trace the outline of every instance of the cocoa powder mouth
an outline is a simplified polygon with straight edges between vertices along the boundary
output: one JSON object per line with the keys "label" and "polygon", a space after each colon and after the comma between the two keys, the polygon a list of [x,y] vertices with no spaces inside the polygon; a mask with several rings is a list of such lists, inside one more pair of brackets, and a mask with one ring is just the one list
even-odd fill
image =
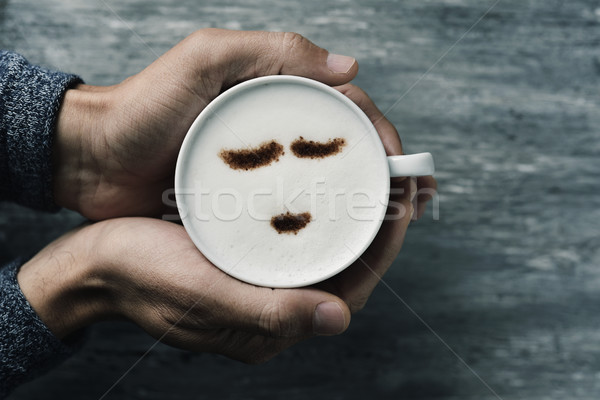
{"label": "cocoa powder mouth", "polygon": [[288,234],[292,233],[296,235],[301,229],[305,228],[312,219],[311,213],[307,212],[297,214],[293,214],[288,211],[284,214],[277,215],[271,218],[271,226],[280,234],[284,233]]}

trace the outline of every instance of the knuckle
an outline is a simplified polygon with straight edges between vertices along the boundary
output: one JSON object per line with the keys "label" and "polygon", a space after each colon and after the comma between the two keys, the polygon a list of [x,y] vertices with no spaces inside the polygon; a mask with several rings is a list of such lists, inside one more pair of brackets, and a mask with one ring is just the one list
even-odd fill
{"label": "knuckle", "polygon": [[204,28],[197,30],[191,35],[194,37],[202,39],[213,37],[223,34],[224,30],[223,29],[215,28]]}
{"label": "knuckle", "polygon": [[286,52],[293,52],[306,47],[309,43],[307,39],[301,35],[297,33],[293,32],[286,32],[281,35],[280,41],[282,46]]}
{"label": "knuckle", "polygon": [[360,295],[351,299],[347,302],[349,308],[352,314],[354,314],[364,309],[369,297],[368,295]]}
{"label": "knuckle", "polygon": [[272,335],[278,328],[277,316],[275,315],[277,312],[271,304],[266,304],[261,311],[258,322],[259,328],[261,331],[265,332],[269,335]]}
{"label": "knuckle", "polygon": [[351,83],[348,83],[344,85],[343,84],[342,89],[344,94],[350,97],[355,96],[356,96],[357,92],[360,93],[361,89],[357,86]]}
{"label": "knuckle", "polygon": [[259,327],[270,337],[285,337],[291,329],[291,320],[287,317],[281,302],[266,304],[260,314],[259,323]]}
{"label": "knuckle", "polygon": [[259,328],[264,332],[266,336],[275,338],[292,336],[296,333],[297,321],[292,312],[290,312],[289,307],[282,297],[282,292],[278,290],[275,290],[273,300],[264,305],[259,317]]}

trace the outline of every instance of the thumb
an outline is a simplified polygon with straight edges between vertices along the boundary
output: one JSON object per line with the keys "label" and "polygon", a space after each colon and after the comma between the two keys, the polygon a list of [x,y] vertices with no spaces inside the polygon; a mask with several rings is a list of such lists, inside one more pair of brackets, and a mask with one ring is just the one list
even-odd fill
{"label": "thumb", "polygon": [[351,81],[358,73],[358,64],[354,58],[330,53],[326,50],[314,44],[299,34],[293,33],[250,31],[234,31],[219,29],[204,29],[196,32],[185,40],[196,54],[200,69],[201,78],[218,75],[217,79],[222,83],[224,88],[231,86],[241,81],[261,76],[282,74],[297,75],[317,80],[329,85],[340,85]]}
{"label": "thumb", "polygon": [[256,333],[265,336],[278,338],[293,337],[301,337],[317,335],[334,335],[339,334],[346,330],[350,321],[350,311],[345,302],[338,297],[327,292],[312,288],[288,289],[274,289],[251,286],[231,279],[236,288],[225,288],[227,293],[235,293],[237,301],[233,301],[230,295],[225,298],[230,299],[220,313],[221,324],[234,329]]}

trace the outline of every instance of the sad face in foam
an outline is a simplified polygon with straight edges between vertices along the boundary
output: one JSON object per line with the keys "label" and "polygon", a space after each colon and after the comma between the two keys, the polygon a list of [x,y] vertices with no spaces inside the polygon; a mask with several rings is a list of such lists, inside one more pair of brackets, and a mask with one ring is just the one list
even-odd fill
{"label": "sad face in foam", "polygon": [[[278,161],[281,156],[285,155],[284,147],[276,141],[272,140],[261,144],[257,147],[247,149],[233,150],[222,149],[218,156],[232,169],[249,171],[257,168],[266,167],[273,163]],[[318,159],[333,156],[341,152],[346,143],[345,138],[335,138],[325,142],[320,142],[311,140],[307,140],[301,136],[292,142],[290,146],[293,155],[300,158]],[[311,213],[307,211],[300,213],[292,213],[288,212],[276,215],[271,218],[270,225],[279,233],[292,233],[296,234],[310,223],[312,217]]]}

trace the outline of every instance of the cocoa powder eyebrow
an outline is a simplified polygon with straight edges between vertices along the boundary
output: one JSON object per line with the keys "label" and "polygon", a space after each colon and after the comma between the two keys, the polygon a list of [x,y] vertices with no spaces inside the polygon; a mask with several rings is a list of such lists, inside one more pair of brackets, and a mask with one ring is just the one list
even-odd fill
{"label": "cocoa powder eyebrow", "polygon": [[342,148],[346,145],[346,140],[343,138],[333,138],[326,142],[319,142],[311,140],[306,140],[301,136],[292,142],[290,146],[291,150],[296,157],[303,158],[322,158],[334,155],[340,152]]}
{"label": "cocoa powder eyebrow", "polygon": [[284,147],[273,139],[273,141],[261,143],[258,147],[234,150],[230,149],[224,149],[220,151],[219,156],[226,164],[233,169],[240,170],[249,170],[269,165],[273,162],[279,161],[279,157],[284,154]]}

